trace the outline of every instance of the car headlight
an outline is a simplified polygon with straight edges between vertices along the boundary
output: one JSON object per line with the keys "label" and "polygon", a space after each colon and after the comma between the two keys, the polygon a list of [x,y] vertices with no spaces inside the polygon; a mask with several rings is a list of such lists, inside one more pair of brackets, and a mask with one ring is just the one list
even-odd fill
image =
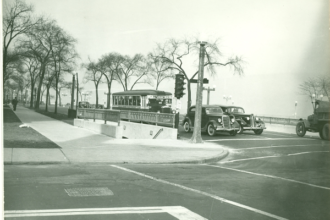
{"label": "car headlight", "polygon": [[250,118],[248,117],[245,118],[248,120],[250,120]]}
{"label": "car headlight", "polygon": [[222,119],[220,118],[218,118],[218,122],[221,123],[222,121]]}
{"label": "car headlight", "polygon": [[256,121],[259,121],[261,119],[257,117],[256,116]]}
{"label": "car headlight", "polygon": [[233,118],[231,118],[231,122],[234,123],[235,121],[235,119]]}

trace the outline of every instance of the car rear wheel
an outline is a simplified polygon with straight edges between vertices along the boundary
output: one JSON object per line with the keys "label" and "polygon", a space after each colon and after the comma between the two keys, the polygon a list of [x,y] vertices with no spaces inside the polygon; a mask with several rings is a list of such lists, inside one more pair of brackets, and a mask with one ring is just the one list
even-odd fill
{"label": "car rear wheel", "polygon": [[243,132],[243,127],[240,123],[239,125],[239,131],[238,129],[237,133],[242,134]]}
{"label": "car rear wheel", "polygon": [[186,120],[183,126],[184,131],[187,133],[189,133],[191,130],[190,125],[191,124],[187,121]]}
{"label": "car rear wheel", "polygon": [[214,136],[216,131],[213,125],[214,124],[208,124],[207,129],[207,134],[210,136]]}
{"label": "car rear wheel", "polygon": [[257,129],[259,130],[254,130],[254,133],[257,135],[259,135],[263,133],[263,129]]}
{"label": "car rear wheel", "polygon": [[329,124],[324,124],[322,129],[319,133],[321,138],[324,140],[329,140],[330,133],[329,128]]}
{"label": "car rear wheel", "polygon": [[301,121],[297,123],[296,128],[296,133],[299,137],[303,137],[306,133],[306,129],[304,123]]}
{"label": "car rear wheel", "polygon": [[234,131],[230,131],[229,134],[232,136],[236,136],[237,133],[239,133],[235,130]]}

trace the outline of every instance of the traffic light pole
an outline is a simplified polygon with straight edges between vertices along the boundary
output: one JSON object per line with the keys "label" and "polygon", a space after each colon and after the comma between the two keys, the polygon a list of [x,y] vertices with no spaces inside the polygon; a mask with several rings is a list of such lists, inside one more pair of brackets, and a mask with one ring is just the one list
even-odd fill
{"label": "traffic light pole", "polygon": [[199,64],[199,68],[197,85],[196,102],[196,106],[195,117],[193,134],[191,139],[190,142],[195,143],[203,143],[203,141],[201,135],[201,123],[202,103],[203,87],[204,67],[205,47],[206,42],[200,42]]}

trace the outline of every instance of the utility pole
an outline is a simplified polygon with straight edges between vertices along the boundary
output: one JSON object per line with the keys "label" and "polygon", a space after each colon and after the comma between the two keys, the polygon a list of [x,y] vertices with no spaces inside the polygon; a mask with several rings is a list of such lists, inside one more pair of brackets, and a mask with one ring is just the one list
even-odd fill
{"label": "utility pole", "polygon": [[199,68],[197,84],[196,103],[195,119],[194,124],[194,128],[192,137],[190,141],[192,143],[203,143],[203,141],[201,135],[201,123],[202,103],[203,87],[204,67],[204,66],[205,46],[206,42],[200,41],[199,44],[200,44],[199,63]]}
{"label": "utility pole", "polygon": [[78,99],[79,85],[78,77],[78,73],[76,73],[77,79],[77,85],[76,100],[76,118],[78,114],[77,115],[78,103]]}
{"label": "utility pole", "polygon": [[74,95],[75,81],[75,76],[73,73],[72,77],[73,75],[72,82],[72,88],[71,92],[72,90],[71,99],[71,109],[75,109],[73,108],[74,102]]}
{"label": "utility pole", "polygon": [[209,105],[210,93],[210,91],[215,91],[215,87],[217,86],[213,85],[213,88],[210,88],[208,85],[208,88],[203,87],[203,90],[207,90],[208,94],[207,92],[207,105]]}

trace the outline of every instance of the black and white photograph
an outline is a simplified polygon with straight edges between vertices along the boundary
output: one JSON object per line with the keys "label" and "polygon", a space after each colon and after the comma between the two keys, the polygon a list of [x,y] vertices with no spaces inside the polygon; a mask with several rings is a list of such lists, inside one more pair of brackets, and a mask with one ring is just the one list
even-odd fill
{"label": "black and white photograph", "polygon": [[266,220],[330,220],[330,104],[330,21],[328,0],[123,0],[2,0],[2,96],[2,131],[2,195],[1,219],[16,220]]}

